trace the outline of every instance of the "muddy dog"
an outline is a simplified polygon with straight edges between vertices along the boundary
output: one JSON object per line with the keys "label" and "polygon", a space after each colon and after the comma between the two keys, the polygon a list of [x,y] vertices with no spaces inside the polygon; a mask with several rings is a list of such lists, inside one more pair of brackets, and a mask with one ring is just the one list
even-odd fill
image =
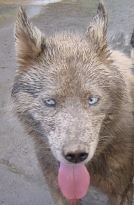
{"label": "muddy dog", "polygon": [[70,200],[75,204],[77,199],[81,199],[86,194],[90,184],[95,187],[106,193],[112,202],[117,205],[132,205],[133,187],[132,183],[133,173],[133,160],[134,128],[133,109],[134,85],[134,79],[131,73],[132,64],[131,59],[121,52],[112,50],[109,47],[106,35],[107,31],[107,13],[103,3],[99,3],[97,13],[90,24],[85,35],[69,32],[57,33],[49,37],[45,37],[28,19],[22,8],[20,8],[17,19],[15,29],[17,61],[18,64],[14,83],[12,91],[13,110],[26,129],[29,135],[33,137],[37,153],[37,156],[56,205],[66,205],[70,204]]}

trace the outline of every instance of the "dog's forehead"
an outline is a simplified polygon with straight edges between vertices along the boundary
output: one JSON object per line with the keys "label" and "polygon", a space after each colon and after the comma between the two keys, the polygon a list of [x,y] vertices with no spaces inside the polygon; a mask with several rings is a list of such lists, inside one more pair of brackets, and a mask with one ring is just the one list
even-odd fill
{"label": "dog's forehead", "polygon": [[[69,78],[69,74],[71,77],[77,73],[77,74],[83,70],[87,71],[87,69],[91,69],[91,65],[93,60],[95,62],[94,58],[96,57],[96,53],[93,49],[89,42],[88,42],[84,36],[76,35],[72,33],[65,33],[67,32],[59,34],[53,36],[48,39],[47,40],[46,46],[47,50],[44,54],[44,59],[46,63],[46,60],[48,65],[49,64],[48,70],[45,71],[48,72],[48,75],[52,73],[59,76],[61,75],[65,76]],[[85,70],[85,67],[89,67],[87,68]],[[47,59],[46,58],[47,55]]]}
{"label": "dog's forehead", "polygon": [[[47,64],[47,68],[43,64],[44,69],[41,68],[41,70],[44,70],[45,82],[45,86],[54,90],[58,90],[60,93],[60,90],[70,92],[78,90],[82,92],[91,90],[89,88],[104,87],[104,80],[106,87],[109,83],[108,74],[112,79],[111,73],[107,66],[102,62],[96,52],[94,45],[85,38],[79,35],[75,35],[72,33],[62,33],[57,35],[50,37],[47,42],[48,46]],[[46,61],[46,54],[44,53],[45,63]]]}
{"label": "dog's forehead", "polygon": [[[45,73],[44,86],[46,90],[55,95],[55,93],[59,94],[60,95],[70,95],[78,93],[79,95],[81,94],[83,95],[87,93],[89,94],[90,92],[93,93],[100,87],[101,83],[102,83],[102,87],[104,82],[103,78],[104,76],[102,72],[99,76],[97,73],[97,67],[91,67],[89,64],[83,63],[79,58],[80,62],[76,61],[75,57],[71,56],[66,58],[65,57],[64,61],[58,61],[58,63],[54,62],[52,63]],[[102,81],[101,80],[102,77]]]}
{"label": "dog's forehead", "polygon": [[49,47],[49,49],[61,56],[63,57],[61,58],[67,58],[71,56],[77,57],[80,53],[84,55],[89,55],[90,51],[92,51],[93,48],[91,47],[93,46],[91,42],[88,40],[87,40],[85,35],[81,35],[76,33],[66,32],[62,32],[64,33],[58,33],[54,35],[47,39],[47,43],[46,44],[48,43]]}
{"label": "dog's forehead", "polygon": [[89,51],[89,55],[84,55],[84,53],[77,51],[79,52],[74,53],[77,55],[72,55],[71,52],[66,55],[65,56],[63,52],[59,53],[57,52],[54,57],[50,61],[46,68],[46,64],[42,65],[45,69],[40,69],[44,71],[44,74],[45,80],[52,84],[60,85],[60,87],[63,83],[64,85],[71,84],[78,86],[78,84],[82,84],[85,85],[89,83],[94,83],[94,81],[99,82],[98,77],[103,79],[106,72],[105,71],[105,67],[96,57],[96,60],[93,53],[90,57],[90,53]]}

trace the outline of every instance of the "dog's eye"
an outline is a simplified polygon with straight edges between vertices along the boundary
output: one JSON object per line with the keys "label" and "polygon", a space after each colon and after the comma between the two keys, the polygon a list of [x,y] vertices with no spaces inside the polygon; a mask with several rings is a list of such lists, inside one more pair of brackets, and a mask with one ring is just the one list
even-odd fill
{"label": "dog's eye", "polygon": [[99,98],[97,97],[91,97],[88,99],[88,103],[91,105],[94,105],[98,102]]}
{"label": "dog's eye", "polygon": [[55,99],[46,99],[45,101],[44,99],[44,104],[49,107],[55,107],[56,106],[56,102]]}

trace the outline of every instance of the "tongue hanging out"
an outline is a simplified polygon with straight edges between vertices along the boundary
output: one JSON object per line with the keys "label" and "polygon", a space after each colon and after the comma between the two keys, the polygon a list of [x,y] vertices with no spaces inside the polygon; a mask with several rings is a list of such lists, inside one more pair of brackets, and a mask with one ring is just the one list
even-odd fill
{"label": "tongue hanging out", "polygon": [[64,196],[68,199],[80,199],[87,193],[90,181],[90,177],[88,172],[84,164],[62,164],[61,162],[58,175],[58,181],[60,189]]}

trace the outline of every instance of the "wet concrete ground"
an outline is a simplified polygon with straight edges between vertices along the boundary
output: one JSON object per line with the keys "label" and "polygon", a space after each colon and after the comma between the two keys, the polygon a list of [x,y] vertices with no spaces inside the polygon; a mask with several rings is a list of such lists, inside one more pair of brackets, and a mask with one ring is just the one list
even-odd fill
{"label": "wet concrete ground", "polygon": [[[16,64],[15,61],[15,53],[13,31],[16,11],[18,7],[19,2],[22,2],[28,13],[28,16],[33,18],[31,20],[47,35],[51,34],[55,30],[64,30],[68,29],[75,30],[79,32],[84,32],[86,29],[92,16],[96,11],[98,0],[84,0],[64,1],[48,5],[29,5],[31,1],[17,1],[17,6],[14,1],[2,1],[0,0],[0,76],[0,205],[43,205],[47,204],[52,205],[53,203],[49,192],[46,183],[45,183],[37,162],[33,143],[30,137],[26,135],[22,127],[10,113],[10,108],[11,104],[10,99],[10,91],[14,76]],[[129,41],[134,25],[134,0],[105,0],[109,15],[109,33],[113,35],[117,33],[116,37],[113,39],[114,47],[122,48],[129,53],[128,49],[129,47]],[[93,190],[90,190],[90,195],[83,200],[83,204],[89,204],[100,205],[108,203],[106,197],[99,194]]]}

